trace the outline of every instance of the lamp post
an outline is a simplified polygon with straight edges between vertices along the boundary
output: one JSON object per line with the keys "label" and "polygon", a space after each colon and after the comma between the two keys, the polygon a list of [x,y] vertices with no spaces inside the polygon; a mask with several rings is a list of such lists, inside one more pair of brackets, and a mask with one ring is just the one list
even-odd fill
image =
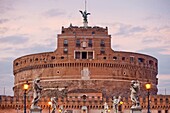
{"label": "lamp post", "polygon": [[122,111],[122,109],[123,101],[120,101],[118,107],[118,111],[121,113]]}
{"label": "lamp post", "polygon": [[26,93],[29,87],[28,82],[28,80],[24,85],[23,87],[24,91],[24,113],[26,113]]}
{"label": "lamp post", "polygon": [[50,113],[50,110],[52,103],[51,101],[48,102],[49,108],[49,113]]}
{"label": "lamp post", "polygon": [[60,113],[63,111],[61,109],[58,110],[59,112]]}
{"label": "lamp post", "polygon": [[148,92],[147,97],[148,95],[148,109],[147,113],[150,113],[150,99],[149,98],[150,94],[151,84],[149,83],[148,82],[145,86]]}

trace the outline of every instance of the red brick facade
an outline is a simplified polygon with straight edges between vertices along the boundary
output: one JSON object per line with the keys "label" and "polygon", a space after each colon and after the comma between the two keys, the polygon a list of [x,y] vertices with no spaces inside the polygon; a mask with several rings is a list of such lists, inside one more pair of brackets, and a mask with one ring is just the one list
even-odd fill
{"label": "red brick facade", "polygon": [[[41,84],[44,88],[43,92],[43,96],[55,96],[54,93],[58,88],[62,88],[67,87],[68,91],[79,89],[87,90],[89,89],[93,89],[103,94],[104,97],[110,97],[114,95],[120,95],[128,98],[130,91],[130,84],[131,80],[139,80],[141,84],[141,95],[147,94],[143,91],[145,90],[144,85],[148,82],[152,83],[152,87],[151,94],[156,95],[157,93],[157,83],[158,63],[157,59],[151,56],[143,54],[138,53],[117,51],[111,49],[111,35],[108,35],[108,29],[99,27],[90,27],[86,28],[82,27],[71,26],[67,28],[62,27],[62,31],[61,34],[58,34],[57,40],[57,48],[54,52],[50,52],[28,55],[18,58],[13,62],[15,80],[14,87],[14,94],[15,96],[23,94],[22,85],[27,81],[31,85],[33,80],[38,76],[41,80]],[[32,95],[32,91],[30,88],[29,95]]]}

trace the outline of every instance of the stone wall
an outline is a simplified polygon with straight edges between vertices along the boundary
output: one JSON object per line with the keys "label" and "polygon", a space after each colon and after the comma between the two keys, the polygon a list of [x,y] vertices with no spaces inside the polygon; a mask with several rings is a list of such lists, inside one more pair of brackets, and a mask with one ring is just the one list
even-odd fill
{"label": "stone wall", "polygon": [[[59,109],[60,105],[63,105],[64,109],[76,111],[78,111],[78,113],[80,113],[82,106],[87,106],[87,107],[90,112],[88,113],[102,113],[100,112],[104,107],[104,102],[107,102],[110,110],[111,110],[112,113],[112,98],[108,98],[92,97],[87,97],[85,101],[82,97],[76,97],[70,96],[66,98],[58,98],[57,104],[58,102],[57,109]],[[15,97],[5,96],[0,96],[0,113],[5,113],[10,112],[14,113],[18,111],[18,113],[21,113],[23,110],[23,97],[18,97],[20,98]],[[161,111],[164,113],[165,110],[170,110],[170,96],[166,95],[158,95],[154,96],[151,96],[150,108],[152,113],[158,113],[156,112]],[[122,99],[123,103],[120,110],[124,113],[128,113],[132,105],[130,98],[127,98],[123,97]],[[48,102],[50,101],[50,98],[45,97],[40,99],[39,106],[44,110],[41,112],[45,113],[48,112],[49,108]],[[142,97],[144,98],[140,98],[140,101],[143,113],[146,113],[147,109],[147,105],[148,101],[147,102],[147,97]],[[31,103],[32,97],[27,96],[27,110],[29,111]]]}
{"label": "stone wall", "polygon": [[[131,80],[139,80],[141,84],[141,89],[144,90],[144,84],[148,82],[152,83],[152,94],[157,94],[157,84],[158,63],[157,59],[151,56],[143,54],[138,53],[128,52],[115,51],[111,49],[111,37],[108,33],[107,28],[96,27],[92,27],[86,28],[72,26],[68,28],[62,28],[62,33],[58,35],[58,48],[54,52],[50,52],[28,55],[21,57],[16,59],[13,64],[15,81],[14,86],[14,94],[15,96],[24,94],[22,89],[23,85],[27,80],[30,85],[30,94],[31,92],[32,82],[35,78],[39,77],[44,88],[53,88],[60,87],[58,88],[68,87],[68,91],[75,89],[89,89],[89,87],[97,90],[103,93],[103,89],[105,89],[105,96],[111,96],[113,95],[129,93],[129,89]],[[85,59],[75,59],[75,51],[86,52],[93,52],[93,57],[88,59],[88,57],[84,56]],[[76,47],[76,41],[80,39],[80,46]],[[88,46],[89,40],[92,40],[91,46]],[[144,95],[142,91],[140,95]],[[83,46],[84,43],[87,46]],[[49,94],[47,92],[43,94]],[[67,52],[64,51],[66,48]]]}

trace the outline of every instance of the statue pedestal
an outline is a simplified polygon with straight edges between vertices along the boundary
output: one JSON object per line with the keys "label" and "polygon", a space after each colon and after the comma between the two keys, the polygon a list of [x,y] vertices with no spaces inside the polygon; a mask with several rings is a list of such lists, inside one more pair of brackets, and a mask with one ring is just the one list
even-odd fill
{"label": "statue pedestal", "polygon": [[88,22],[83,22],[85,28],[89,27],[88,26]]}
{"label": "statue pedestal", "polygon": [[142,111],[141,107],[137,108],[131,108],[130,113],[142,113]]}
{"label": "statue pedestal", "polygon": [[39,107],[34,107],[36,108],[31,108],[30,111],[30,113],[42,113],[42,109]]}

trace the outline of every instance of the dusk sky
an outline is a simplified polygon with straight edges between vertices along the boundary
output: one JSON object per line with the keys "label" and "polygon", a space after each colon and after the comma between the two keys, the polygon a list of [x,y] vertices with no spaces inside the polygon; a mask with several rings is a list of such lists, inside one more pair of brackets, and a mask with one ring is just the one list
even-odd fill
{"label": "dusk sky", "polygon": [[[53,51],[56,49],[57,34],[61,32],[61,26],[68,27],[71,23],[75,26],[82,26],[82,22],[83,20],[79,11],[80,10],[84,10],[84,0],[0,0],[0,95],[6,94],[7,95],[13,95],[13,91],[12,88],[14,83],[13,68],[13,60],[19,57],[30,54],[37,53]],[[159,78],[158,90],[158,94],[165,94],[165,88],[166,90],[166,94],[170,94],[170,0],[87,0],[87,9],[91,14],[88,19],[89,23],[89,26],[95,26],[108,27],[109,32],[112,36],[112,49],[118,51],[122,51],[137,52],[153,56],[158,59],[159,72],[157,77]]]}

